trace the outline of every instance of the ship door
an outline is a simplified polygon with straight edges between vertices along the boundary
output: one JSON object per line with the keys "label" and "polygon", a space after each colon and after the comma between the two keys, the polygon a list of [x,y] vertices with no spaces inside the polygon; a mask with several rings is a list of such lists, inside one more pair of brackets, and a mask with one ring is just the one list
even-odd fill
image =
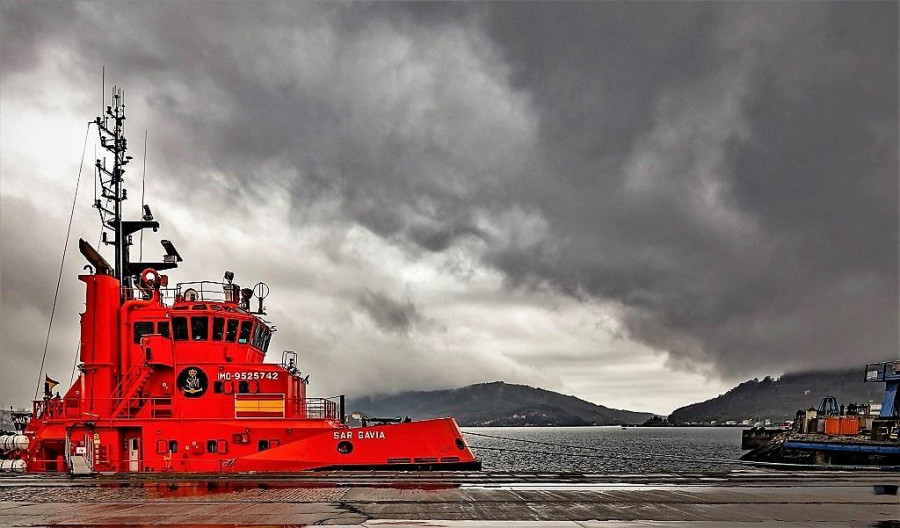
{"label": "ship door", "polygon": [[128,467],[128,471],[132,472],[136,472],[140,471],[140,445],[141,441],[139,436],[129,436],[127,439]]}

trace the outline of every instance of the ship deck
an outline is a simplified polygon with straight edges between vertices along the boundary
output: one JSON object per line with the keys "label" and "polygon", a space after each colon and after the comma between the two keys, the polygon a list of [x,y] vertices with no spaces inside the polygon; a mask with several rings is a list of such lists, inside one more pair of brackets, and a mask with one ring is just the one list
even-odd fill
{"label": "ship deck", "polygon": [[555,527],[688,526],[719,528],[742,526],[826,527],[849,526],[900,526],[900,500],[896,494],[900,472],[777,472],[754,470],[728,473],[597,474],[493,473],[343,472],[277,476],[212,476],[198,477],[152,476],[135,478],[105,477],[82,479],[23,475],[0,477],[0,524],[7,526],[129,526],[189,525],[211,527],[325,525],[487,527],[549,526]]}

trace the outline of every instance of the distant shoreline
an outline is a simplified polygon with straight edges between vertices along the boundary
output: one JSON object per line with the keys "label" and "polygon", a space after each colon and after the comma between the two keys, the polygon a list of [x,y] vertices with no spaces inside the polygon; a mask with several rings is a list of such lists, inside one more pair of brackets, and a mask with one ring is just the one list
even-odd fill
{"label": "distant shoreline", "polygon": [[[632,428],[650,429],[657,428],[726,428],[730,429],[741,428],[752,428],[752,425],[645,425],[637,424],[631,425],[609,424],[571,425],[534,425],[530,424],[514,425],[464,425],[460,424],[459,428],[564,428],[568,429],[575,428],[606,427],[631,429]],[[776,429],[774,426],[770,429]]]}

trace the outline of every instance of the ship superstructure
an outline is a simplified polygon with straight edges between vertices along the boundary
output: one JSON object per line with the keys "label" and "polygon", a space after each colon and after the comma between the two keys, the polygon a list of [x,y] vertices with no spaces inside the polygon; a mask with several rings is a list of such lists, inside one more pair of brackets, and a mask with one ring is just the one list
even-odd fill
{"label": "ship superstructure", "polygon": [[241,288],[228,271],[221,282],[207,281],[172,285],[162,271],[176,268],[183,259],[170,241],[162,240],[166,254],[160,262],[132,262],[130,250],[134,233],[160,227],[146,205],[141,220],[123,220],[122,203],[127,197],[123,176],[128,163],[123,91],[114,88],[112,102],[94,122],[100,134],[100,144],[111,154],[111,164],[98,160],[96,166],[102,191],[95,203],[104,228],[102,242],[114,246],[114,264],[108,263],[92,245],[80,239],[79,248],[90,264],[79,278],[86,285],[85,310],[82,315],[78,378],[62,397],[46,388],[44,398],[34,401],[32,417],[7,456],[10,467],[31,472],[288,472],[318,469],[480,469],[480,463],[466,444],[453,417],[421,421],[368,419],[361,428],[348,426],[343,397],[307,398],[308,376],[301,375],[296,352],[282,351],[279,363],[265,363],[274,327],[264,319],[263,302],[269,288],[260,282],[253,288]]}

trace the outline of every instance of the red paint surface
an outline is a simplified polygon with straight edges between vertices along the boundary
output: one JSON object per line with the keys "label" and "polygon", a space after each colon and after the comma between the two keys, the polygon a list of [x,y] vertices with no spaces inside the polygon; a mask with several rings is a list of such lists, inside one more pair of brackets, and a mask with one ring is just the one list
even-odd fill
{"label": "red paint surface", "polygon": [[[85,455],[97,472],[286,472],[338,466],[394,466],[398,464],[416,464],[440,469],[442,465],[477,461],[469,448],[457,443],[463,438],[453,418],[351,429],[341,421],[336,401],[306,398],[307,382],[297,371],[264,361],[268,325],[233,302],[186,302],[182,299],[167,307],[154,289],[150,299],[120,302],[119,282],[106,274],[79,277],[86,285],[86,308],[81,320],[80,376],[62,398],[46,398],[34,403],[35,414],[26,431],[32,443],[27,454],[28,472],[59,471],[66,455]],[[152,331],[135,341],[135,325],[151,325]],[[206,318],[206,337],[194,335],[193,319],[201,322],[196,327],[202,331],[202,318]],[[188,326],[186,340],[174,333],[181,320]],[[248,342],[239,343],[241,327],[249,326]],[[344,441],[353,446],[344,454],[337,447]],[[229,326],[239,329],[230,343]],[[168,336],[160,329],[168,325]]]}

